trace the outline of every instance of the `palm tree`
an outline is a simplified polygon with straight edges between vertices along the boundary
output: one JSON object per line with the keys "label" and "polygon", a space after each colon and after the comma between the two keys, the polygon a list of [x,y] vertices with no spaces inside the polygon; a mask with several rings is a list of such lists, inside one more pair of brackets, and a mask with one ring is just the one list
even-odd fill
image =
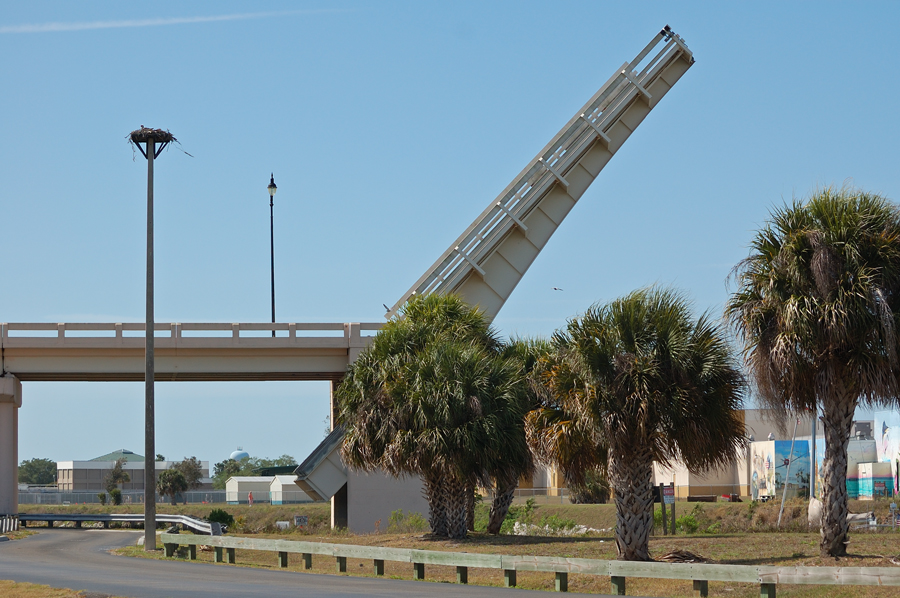
{"label": "palm tree", "polygon": [[183,473],[180,470],[174,469],[168,469],[160,473],[158,477],[158,491],[160,495],[170,497],[172,506],[176,506],[176,497],[178,493],[185,492],[188,488],[188,483]]}
{"label": "palm tree", "polygon": [[672,291],[653,288],[636,291],[609,304],[592,306],[583,316],[570,320],[565,330],[554,334],[556,353],[540,374],[540,380],[561,412],[575,414],[573,422],[549,419],[546,428],[563,434],[567,426],[575,431],[569,447],[605,445],[608,449],[608,469],[617,512],[616,543],[619,560],[650,560],[648,543],[652,524],[652,467],[654,460],[665,465],[678,458],[693,472],[724,466],[735,459],[736,451],[743,444],[744,426],[737,413],[746,386],[719,328],[706,315],[694,320],[684,298]]}
{"label": "palm tree", "polygon": [[[571,490],[586,486],[588,477],[593,474],[605,480],[607,476],[608,452],[602,433],[590,420],[578,417],[577,412],[569,412],[553,394],[545,391],[539,393],[541,404],[526,415],[526,431],[528,443],[536,458],[542,463],[556,467],[562,475],[566,486],[573,497]],[[547,370],[538,369],[534,375],[535,386],[540,387],[540,380],[543,375],[547,375]],[[550,364],[553,360],[545,360],[544,365]]]}
{"label": "palm tree", "polygon": [[897,207],[881,196],[849,188],[825,188],[805,202],[796,201],[774,212],[752,242],[750,255],[737,266],[734,273],[739,287],[729,300],[725,311],[745,344],[744,355],[762,403],[779,412],[792,411],[816,414],[821,410],[826,445],[823,463],[823,516],[820,551],[823,556],[845,556],[849,530],[846,482],[848,442],[856,406],[898,404],[897,318],[900,284],[900,217]]}
{"label": "palm tree", "polygon": [[349,466],[364,470],[380,468],[393,475],[422,475],[430,510],[429,519],[434,534],[465,538],[469,498],[475,485],[488,486],[496,478],[506,482],[511,460],[521,459],[515,451],[527,451],[524,433],[524,373],[520,361],[502,356],[496,335],[480,313],[453,296],[414,297],[405,307],[401,316],[390,321],[378,334],[370,347],[354,362],[334,395],[338,406],[338,420],[346,432],[341,456]]}
{"label": "palm tree", "polygon": [[501,353],[502,358],[516,362],[522,375],[517,381],[522,385],[517,394],[518,400],[501,413],[508,419],[501,427],[515,431],[503,448],[503,453],[497,463],[497,467],[491,473],[494,497],[490,510],[486,531],[491,534],[498,535],[511,505],[520,479],[534,474],[534,456],[528,443],[525,426],[526,414],[540,404],[533,387],[527,378],[550,351],[549,343],[540,339],[522,339],[514,338],[502,346]]}

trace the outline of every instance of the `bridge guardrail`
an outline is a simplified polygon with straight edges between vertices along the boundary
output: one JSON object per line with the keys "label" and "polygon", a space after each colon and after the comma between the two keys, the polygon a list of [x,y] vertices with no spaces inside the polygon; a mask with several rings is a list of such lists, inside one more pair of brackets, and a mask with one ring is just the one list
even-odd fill
{"label": "bridge guardrail", "polygon": [[347,572],[347,558],[373,559],[375,575],[384,575],[384,561],[407,562],[413,564],[413,579],[424,580],[426,564],[456,567],[457,583],[467,583],[469,567],[504,570],[505,586],[516,586],[516,571],[534,571],[554,573],[556,591],[568,591],[568,573],[609,576],[613,594],[624,595],[626,577],[684,580],[690,580],[699,597],[708,595],[708,581],[721,581],[759,584],[761,597],[775,598],[777,584],[820,585],[900,586],[900,568],[872,567],[799,567],[731,565],[691,563],[633,562],[575,558],[501,555],[436,551],[224,536],[208,537],[163,533],[161,539],[167,557],[173,557],[179,545],[189,546],[189,558],[196,559],[196,546],[203,545],[215,547],[215,561],[235,564],[235,549],[270,551],[276,552],[279,566],[286,569],[288,553],[301,553],[304,569],[312,569],[312,555],[335,557],[337,572]]}
{"label": "bridge guardrail", "polygon": [[[341,333],[332,336],[351,339],[360,337],[362,331],[376,331],[383,327],[383,323],[245,323],[161,322],[154,325],[155,334],[168,331],[170,338],[226,338],[230,335],[192,335],[184,336],[183,332],[211,332],[230,333],[231,338],[272,338],[268,336],[241,336],[241,332],[259,332],[287,331],[287,336],[276,337],[276,340],[306,338],[303,333],[310,332],[328,332]],[[143,335],[125,335],[125,332],[145,332],[145,323],[132,322],[120,323],[26,323],[4,322],[0,324],[0,340],[5,343],[19,339],[33,339],[114,338],[118,339],[127,338],[141,339]],[[32,336],[15,334],[9,332],[57,333],[36,335]],[[70,333],[94,332],[99,334],[92,335],[82,334],[75,336],[66,336]],[[115,335],[102,334],[111,332]]]}

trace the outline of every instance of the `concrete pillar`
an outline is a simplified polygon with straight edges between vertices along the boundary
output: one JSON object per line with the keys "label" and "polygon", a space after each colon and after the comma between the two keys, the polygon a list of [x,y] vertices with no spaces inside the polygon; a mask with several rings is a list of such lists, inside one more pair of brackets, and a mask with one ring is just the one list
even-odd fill
{"label": "concrete pillar", "polygon": [[22,403],[22,386],[20,381],[11,374],[0,376],[0,515],[18,515],[18,410]]}

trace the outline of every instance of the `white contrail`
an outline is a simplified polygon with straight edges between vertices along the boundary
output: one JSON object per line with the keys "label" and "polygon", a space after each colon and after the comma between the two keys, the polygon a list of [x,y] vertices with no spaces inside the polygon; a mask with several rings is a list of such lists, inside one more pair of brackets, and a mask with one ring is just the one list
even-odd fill
{"label": "white contrail", "polygon": [[312,14],[336,12],[345,12],[340,9],[320,9],[316,10],[301,10],[277,12],[250,13],[223,15],[188,17],[158,18],[134,20],[101,21],[83,22],[56,22],[20,25],[0,26],[0,34],[19,33],[39,33],[92,30],[102,29],[148,27],[213,22],[242,20],[301,14]]}

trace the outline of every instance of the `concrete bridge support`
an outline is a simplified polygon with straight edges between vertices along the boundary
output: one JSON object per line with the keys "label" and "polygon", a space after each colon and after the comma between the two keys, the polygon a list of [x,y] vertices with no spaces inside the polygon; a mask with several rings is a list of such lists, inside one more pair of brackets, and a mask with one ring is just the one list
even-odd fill
{"label": "concrete bridge support", "polygon": [[0,515],[18,515],[18,411],[22,403],[22,385],[18,379],[10,374],[0,376]]}

